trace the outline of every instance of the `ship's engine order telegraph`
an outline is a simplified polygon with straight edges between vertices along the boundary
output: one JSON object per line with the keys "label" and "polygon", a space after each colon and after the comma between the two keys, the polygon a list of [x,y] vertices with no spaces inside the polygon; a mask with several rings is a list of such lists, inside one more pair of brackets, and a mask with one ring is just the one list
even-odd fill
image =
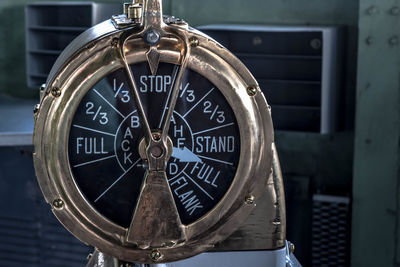
{"label": "ship's engine order telegraph", "polygon": [[189,26],[183,20],[169,16],[163,16],[161,0],[136,1],[124,5],[124,13],[89,29],[70,44],[57,60],[42,91],[40,104],[35,108],[34,153],[35,170],[43,194],[59,221],[74,235],[83,242],[91,245],[103,253],[124,261],[146,263],[170,262],[190,257],[210,249],[233,233],[246,219],[256,205],[261,195],[266,194],[269,203],[267,211],[269,227],[274,227],[270,239],[271,249],[285,248],[285,212],[282,181],[274,143],[274,136],[270,109],[256,81],[244,65],[231,53],[211,38]]}

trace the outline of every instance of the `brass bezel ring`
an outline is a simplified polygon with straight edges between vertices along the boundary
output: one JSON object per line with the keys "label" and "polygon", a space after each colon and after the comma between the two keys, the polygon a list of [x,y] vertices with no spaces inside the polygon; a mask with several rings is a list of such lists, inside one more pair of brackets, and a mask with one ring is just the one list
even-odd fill
{"label": "brass bezel ring", "polygon": [[[107,74],[123,67],[122,61],[118,54],[115,40],[125,38],[126,59],[130,65],[146,60],[146,47],[140,44],[140,36],[132,29],[116,30],[111,21],[107,21],[85,33],[86,35],[75,41],[59,59],[48,80],[46,92],[51,92],[52,88],[58,88],[61,94],[56,97],[50,93],[45,94],[35,118],[34,143],[35,149],[34,158],[35,168],[40,186],[47,202],[52,203],[56,200],[62,200],[63,208],[53,208],[53,212],[63,225],[81,241],[94,246],[104,253],[126,261],[151,263],[150,256],[154,248],[142,249],[126,244],[125,237],[128,230],[113,223],[97,212],[80,192],[73,178],[68,159],[68,139],[73,115],[85,94],[100,80]],[[240,131],[241,152],[238,168],[230,188],[218,204],[204,216],[192,224],[183,226],[186,236],[186,241],[171,248],[155,248],[161,253],[163,262],[171,262],[192,256],[209,249],[230,235],[247,217],[254,207],[257,200],[266,189],[269,184],[273,183],[271,174],[272,162],[273,127],[268,105],[255,80],[244,65],[227,50],[209,37],[191,29],[177,28],[186,35],[188,39],[197,38],[199,44],[192,48],[188,61],[188,67],[202,75],[213,83],[222,93],[232,108],[237,120]],[[161,39],[159,46],[162,62],[180,64],[180,39],[169,37]],[[257,94],[248,95],[248,87],[256,88]],[[254,197],[254,202],[245,201],[249,195]]]}

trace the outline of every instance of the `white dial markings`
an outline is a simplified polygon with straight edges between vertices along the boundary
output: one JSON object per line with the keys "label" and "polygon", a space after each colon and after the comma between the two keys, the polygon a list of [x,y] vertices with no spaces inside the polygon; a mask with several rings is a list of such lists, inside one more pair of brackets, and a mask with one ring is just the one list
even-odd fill
{"label": "white dial markings", "polygon": [[124,85],[124,83],[121,83],[119,87],[118,88],[117,90],[117,85],[116,81],[117,83],[116,79],[113,79],[113,83],[115,95],[113,96],[116,98],[120,92]]}
{"label": "white dial markings", "polygon": [[234,125],[234,123],[228,123],[230,124],[223,125],[216,127],[208,129],[194,133],[193,132],[193,136],[194,136],[208,132],[216,130],[227,127]]}
{"label": "white dial markings", "polygon": [[97,130],[85,127],[77,125],[73,125],[73,127],[79,128],[85,130],[94,132],[102,134],[107,135],[114,137],[116,137],[116,135],[114,134],[109,133],[102,131]]}
{"label": "white dial markings", "polygon": [[94,201],[95,203],[99,201],[103,196],[117,184],[127,173],[141,161],[141,159],[138,159],[134,164],[119,177],[113,184],[109,187]]}
{"label": "white dial markings", "polygon": [[181,94],[180,97],[181,99],[185,94],[186,92],[189,87],[190,83],[187,83],[184,89],[183,89]]}
{"label": "white dial markings", "polygon": [[83,166],[92,164],[98,162],[99,162],[110,159],[116,157],[116,155],[111,155],[113,156],[110,156],[99,159],[87,162],[79,164],[78,164],[72,167],[77,168]]}
{"label": "white dial markings", "polygon": [[233,166],[233,163],[232,163],[225,161],[220,160],[212,158],[199,155],[198,156],[199,158],[206,159],[208,160],[217,162]]}
{"label": "white dial markings", "polygon": [[170,100],[171,94],[173,90],[173,87],[176,81],[176,77],[178,73],[178,65],[176,65],[174,66],[173,75],[173,79],[169,92],[165,105],[163,111],[161,119],[158,127],[161,129],[162,125],[165,115],[166,110],[168,110],[168,104]]}
{"label": "white dial markings", "polygon": [[211,88],[213,89],[209,89],[211,90],[204,96],[187,112],[185,113],[187,114],[183,115],[183,119],[184,118],[191,112],[205,99],[215,88]]}
{"label": "white dial markings", "polygon": [[101,98],[115,111],[123,118],[126,117],[117,109],[106,99],[95,89],[92,90]]}
{"label": "white dial markings", "polygon": [[184,175],[189,179],[202,191],[212,200],[214,200],[214,198],[204,189],[190,177],[187,173],[183,172]]}
{"label": "white dial markings", "polygon": [[176,158],[177,159],[181,162],[202,162],[200,158],[186,147],[182,148],[184,149],[173,147],[172,157]]}

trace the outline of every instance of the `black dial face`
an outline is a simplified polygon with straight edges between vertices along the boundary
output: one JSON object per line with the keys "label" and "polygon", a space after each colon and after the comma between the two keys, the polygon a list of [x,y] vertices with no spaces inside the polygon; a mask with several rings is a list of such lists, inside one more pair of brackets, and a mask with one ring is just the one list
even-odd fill
{"label": "black dial face", "polygon": [[[126,72],[122,68],[107,76],[90,89],[81,101],[73,118],[69,136],[69,160],[74,179],[81,192],[98,212],[120,226],[129,227],[136,205],[146,171],[147,164],[139,155],[138,145],[144,136],[141,119],[137,110],[137,104],[133,97]],[[167,165],[166,174],[182,223],[189,224],[197,220],[211,210],[222,198],[228,190],[234,178],[239,161],[240,141],[238,126],[232,109],[223,95],[209,80],[189,68],[184,74],[177,102],[170,125],[169,136],[173,144],[172,155]],[[131,65],[134,78],[151,130],[157,131],[168,112],[167,105],[179,66],[161,62],[156,75],[152,75],[147,62]]]}

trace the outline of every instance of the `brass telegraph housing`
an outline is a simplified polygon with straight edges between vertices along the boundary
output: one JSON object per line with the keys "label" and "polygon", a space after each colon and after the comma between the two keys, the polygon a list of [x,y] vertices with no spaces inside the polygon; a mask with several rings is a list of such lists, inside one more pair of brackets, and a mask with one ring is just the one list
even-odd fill
{"label": "brass telegraph housing", "polygon": [[[162,5],[160,0],[147,0],[124,5],[124,14],[95,26],[81,35],[67,47],[55,64],[42,91],[40,104],[35,113],[34,146],[34,164],[39,184],[46,200],[50,204],[55,215],[68,230],[84,243],[92,245],[102,252],[125,261],[147,263],[175,261],[192,256],[210,249],[233,233],[247,218],[263,194],[268,202],[268,221],[266,227],[271,233],[268,250],[285,247],[285,211],[282,181],[275,149],[270,109],[255,79],[243,64],[230,52],[208,36],[190,27],[183,20],[162,15]],[[90,204],[77,186],[68,158],[68,137],[71,129],[72,117],[83,97],[101,78],[118,69],[124,69],[128,75],[133,97],[138,103],[138,112],[144,124],[144,137],[140,148],[141,157],[148,161],[147,175],[129,228],[124,228],[107,219]],[[233,110],[239,127],[240,139],[240,152],[239,163],[232,183],[222,199],[206,214],[195,222],[185,225],[180,221],[165,174],[165,166],[172,154],[172,144],[167,134],[180,83],[186,69],[194,70],[215,84]],[[145,113],[140,107],[140,98],[129,65],[147,61],[154,74],[160,61],[181,66],[177,76],[166,121],[159,132],[154,132],[146,122]],[[156,207],[160,203],[164,203],[163,207]]]}

